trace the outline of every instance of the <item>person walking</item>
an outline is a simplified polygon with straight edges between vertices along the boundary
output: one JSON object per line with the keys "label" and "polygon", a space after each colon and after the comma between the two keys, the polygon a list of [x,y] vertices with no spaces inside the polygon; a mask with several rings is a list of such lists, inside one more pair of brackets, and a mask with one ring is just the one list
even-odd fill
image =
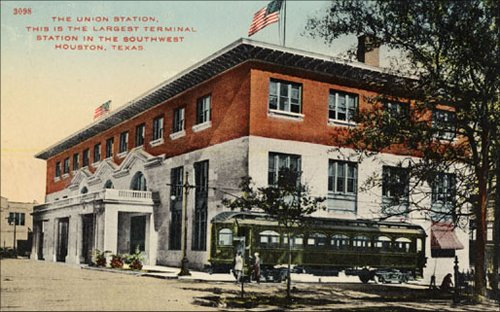
{"label": "person walking", "polygon": [[254,253],[253,273],[254,280],[258,281],[256,282],[259,283],[260,283],[260,274],[261,276],[260,266],[261,262],[258,251]]}
{"label": "person walking", "polygon": [[239,283],[241,280],[241,276],[243,268],[243,260],[241,254],[241,252],[238,252],[236,256],[235,255],[234,270],[236,279],[236,283]]}

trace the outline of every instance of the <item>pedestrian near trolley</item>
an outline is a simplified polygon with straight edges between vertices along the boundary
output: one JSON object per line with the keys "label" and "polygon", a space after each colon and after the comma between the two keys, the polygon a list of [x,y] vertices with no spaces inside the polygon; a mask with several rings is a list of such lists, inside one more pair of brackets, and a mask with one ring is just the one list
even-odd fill
{"label": "pedestrian near trolley", "polygon": [[440,290],[444,292],[451,292],[453,285],[452,278],[452,274],[450,273],[448,273],[444,278],[440,287]]}
{"label": "pedestrian near trolley", "polygon": [[236,279],[236,283],[239,283],[241,279],[241,276],[243,268],[243,260],[241,254],[241,252],[238,252],[236,256],[235,255],[234,270]]}
{"label": "pedestrian near trolley", "polygon": [[261,276],[260,267],[261,262],[258,251],[254,255],[253,271],[254,275],[254,280],[258,281],[256,282],[259,283],[260,283],[260,274]]}

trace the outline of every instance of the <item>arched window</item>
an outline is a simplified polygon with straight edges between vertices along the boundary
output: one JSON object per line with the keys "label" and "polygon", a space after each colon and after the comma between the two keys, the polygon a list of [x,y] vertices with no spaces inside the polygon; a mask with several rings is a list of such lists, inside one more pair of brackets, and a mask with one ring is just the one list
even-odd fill
{"label": "arched window", "polygon": [[147,190],[147,186],[145,177],[142,172],[137,172],[132,179],[130,188],[133,190],[140,191],[145,191]]}
{"label": "arched window", "polygon": [[360,235],[361,236],[355,236],[353,239],[353,247],[358,248],[367,248],[371,247],[371,241],[369,237],[364,236]]}
{"label": "arched window", "polygon": [[83,187],[80,192],[81,194],[85,194],[89,192],[88,191],[87,187]]}
{"label": "arched window", "polygon": [[379,236],[375,242],[375,247],[380,248],[384,250],[390,250],[391,246],[391,238],[390,238],[386,236]]}
{"label": "arched window", "polygon": [[114,189],[114,186],[112,181],[111,180],[107,180],[104,186],[104,189]]}
{"label": "arched window", "polygon": [[332,248],[337,249],[345,249],[349,247],[350,240],[349,236],[341,234],[336,234],[331,237],[331,244]]}
{"label": "arched window", "polygon": [[277,232],[269,230],[265,230],[267,231],[260,232],[259,235],[260,238],[259,241],[261,245],[274,246],[278,245],[279,243],[279,235]]}
{"label": "arched window", "polygon": [[219,239],[218,241],[219,245],[224,246],[231,246],[232,244],[233,238],[233,234],[231,229],[227,228],[224,228],[219,231]]}
{"label": "arched window", "polygon": [[322,246],[326,245],[326,235],[319,233],[315,233],[310,235],[309,236],[307,242],[308,245],[313,246]]}
{"label": "arched window", "polygon": [[396,250],[403,252],[409,252],[410,250],[411,240],[407,238],[399,238],[395,240],[394,247],[395,245]]}

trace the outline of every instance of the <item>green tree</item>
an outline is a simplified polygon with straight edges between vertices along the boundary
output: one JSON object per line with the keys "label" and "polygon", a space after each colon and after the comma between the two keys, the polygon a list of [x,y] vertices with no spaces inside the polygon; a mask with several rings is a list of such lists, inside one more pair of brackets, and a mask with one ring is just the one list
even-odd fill
{"label": "green tree", "polygon": [[[378,82],[376,88],[380,95],[368,100],[373,103],[372,108],[359,112],[358,121],[359,126],[352,130],[352,135],[348,142],[367,155],[372,155],[382,151],[398,149],[403,150],[402,146],[411,147],[412,153],[422,158],[419,162],[409,160],[407,164],[416,190],[425,183],[434,184],[436,172],[457,169],[456,197],[442,210],[413,203],[412,207],[432,213],[449,214],[459,223],[462,216],[474,215],[477,232],[475,260],[475,289],[477,294],[485,295],[485,270],[486,210],[488,198],[494,192],[491,182],[496,155],[493,149],[499,142],[500,109],[499,96],[499,6],[498,2],[487,0],[449,1],[377,1],[349,0],[345,1],[333,1],[324,14],[310,19],[306,28],[307,34],[321,38],[328,44],[343,35],[368,35],[376,45],[385,45],[401,54],[399,60],[393,60],[390,73],[402,78],[396,81]],[[377,110],[389,101],[412,102],[410,113],[405,117],[387,108]],[[441,105],[452,107],[456,117],[432,121],[431,112]]]}
{"label": "green tree", "polygon": [[262,211],[277,221],[278,225],[283,233],[286,233],[288,245],[287,256],[287,298],[291,298],[291,285],[292,237],[297,228],[307,226],[307,217],[319,209],[324,209],[322,203],[326,198],[311,196],[309,185],[301,183],[301,173],[296,170],[281,167],[275,184],[265,187],[255,188],[254,184],[251,177],[243,177],[240,186],[242,196],[232,199],[224,199],[223,204],[231,209],[252,210],[257,210]]}

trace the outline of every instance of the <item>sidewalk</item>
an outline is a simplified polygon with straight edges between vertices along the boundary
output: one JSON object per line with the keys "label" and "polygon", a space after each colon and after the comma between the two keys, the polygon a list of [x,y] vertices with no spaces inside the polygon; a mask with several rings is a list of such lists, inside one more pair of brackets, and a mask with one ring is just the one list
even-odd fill
{"label": "sidewalk", "polygon": [[[163,279],[168,279],[189,280],[201,282],[235,282],[235,279],[233,275],[229,273],[214,273],[212,274],[205,272],[190,270],[191,276],[177,276],[181,269],[176,267],[162,266],[154,265],[156,266],[144,265],[141,272],[135,271],[118,270],[109,268],[102,268],[82,266],[85,269],[98,270],[110,272],[130,274]],[[316,276],[311,274],[303,273],[299,274],[295,273],[291,273],[291,278],[294,283],[312,283],[316,284],[341,283],[350,283],[361,284],[361,282],[357,276],[348,276],[341,272],[340,271],[339,276]],[[390,284],[393,286],[397,286],[409,288],[427,288],[429,285],[425,285],[418,281],[411,281],[410,283],[398,284]]]}

